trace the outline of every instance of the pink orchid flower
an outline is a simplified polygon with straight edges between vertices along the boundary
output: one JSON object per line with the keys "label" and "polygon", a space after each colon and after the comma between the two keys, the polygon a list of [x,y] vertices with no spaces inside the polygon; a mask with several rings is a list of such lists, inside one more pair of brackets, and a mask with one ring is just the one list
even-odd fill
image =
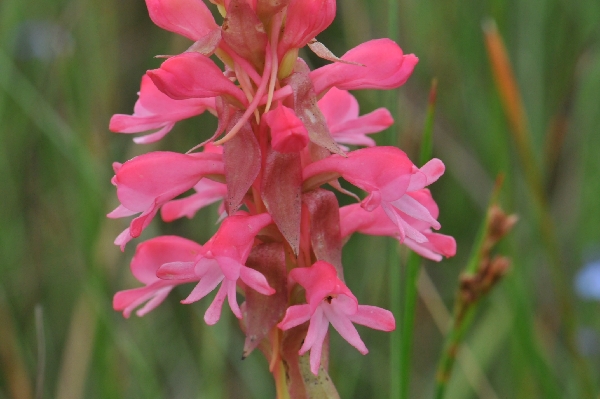
{"label": "pink orchid flower", "polygon": [[322,347],[330,322],[340,335],[363,354],[367,354],[368,350],[359,335],[353,323],[384,331],[391,331],[395,329],[395,321],[391,312],[374,306],[359,305],[356,298],[345,284],[338,277],[334,266],[324,261],[318,261],[309,267],[292,269],[289,274],[290,284],[296,282],[305,288],[307,304],[289,306],[283,319],[277,326],[283,330],[287,330],[310,320],[307,335],[299,352],[300,356],[310,350],[310,364],[312,373],[317,375],[320,365]]}
{"label": "pink orchid flower", "polygon": [[145,227],[147,227],[162,205],[195,186],[202,178],[208,175],[224,175],[224,169],[222,155],[213,153],[197,153],[188,155],[170,152],[152,152],[134,158],[124,164],[114,163],[115,174],[111,182],[117,187],[117,196],[122,204],[106,216],[113,218],[117,218],[129,216],[140,213],[131,223],[129,228],[125,229],[115,240],[115,244],[120,246],[122,250],[131,239],[139,236]]}
{"label": "pink orchid flower", "polygon": [[407,193],[421,189],[437,180],[444,173],[444,164],[439,160],[435,158],[419,169],[410,161],[404,152],[394,147],[375,147],[357,150],[349,153],[347,157],[334,155],[311,164],[304,169],[303,174],[305,185],[312,186],[315,180],[319,185],[340,176],[356,186],[370,193],[362,202],[362,206],[368,211],[374,211],[378,206],[382,208],[397,228],[399,237],[403,240],[407,237],[419,243],[427,242],[427,238],[401,217],[405,214],[422,221],[435,229],[439,229],[440,225],[425,206]]}
{"label": "pink orchid flower", "polygon": [[116,114],[111,118],[109,128],[112,132],[125,133],[138,133],[156,129],[160,129],[150,134],[132,139],[137,143],[153,143],[163,138],[172,129],[176,122],[201,114],[207,109],[215,114],[215,99],[210,97],[181,100],[174,100],[156,88],[149,76],[143,75],[139,97],[135,104],[133,115]]}
{"label": "pink orchid flower", "polygon": [[212,325],[218,322],[225,297],[227,297],[230,308],[237,318],[242,318],[242,314],[236,298],[236,287],[239,279],[249,287],[264,295],[270,295],[276,292],[270,287],[265,277],[259,272],[246,266],[245,263],[252,249],[255,237],[261,229],[272,223],[271,216],[267,213],[251,216],[240,214],[227,217],[222,223],[216,234],[205,244],[197,257],[192,261],[175,262],[163,264],[157,272],[157,276],[166,280],[182,280],[187,281],[191,279],[201,280],[182,303],[189,304],[201,299],[221,284],[215,298],[207,310],[204,317],[206,323]]}
{"label": "pink orchid flower", "polygon": [[[406,236],[404,241],[400,240],[397,226],[392,222],[383,209],[379,207],[371,212],[367,211],[359,204],[352,204],[340,208],[340,229],[342,240],[355,232],[378,236],[388,236],[396,238],[402,243],[423,257],[440,262],[443,256],[448,257],[454,256],[456,252],[456,243],[453,237],[433,232],[427,223],[409,216],[403,212],[399,212],[402,219],[423,235],[428,240],[420,243]],[[433,218],[438,218],[439,210],[428,188],[406,193],[427,208]]]}
{"label": "pink orchid flower", "polygon": [[[379,132],[387,128],[393,124],[393,119],[389,111],[384,108],[377,109],[370,113],[359,116],[359,106],[356,98],[347,91],[338,89],[333,86],[318,102],[318,106],[326,119],[329,130],[333,138],[338,144],[359,145],[372,147],[376,145],[375,140],[365,135]],[[341,147],[347,151],[348,147]]]}
{"label": "pink orchid flower", "polygon": [[418,61],[417,57],[412,54],[404,55],[400,47],[390,39],[378,39],[363,43],[345,53],[340,59],[350,61],[363,65],[357,65],[335,62],[314,70],[310,74],[316,92],[318,96],[323,94],[332,87],[344,90],[366,89],[370,88],[379,89],[392,89],[403,85],[411,74]]}
{"label": "pink orchid flower", "polygon": [[134,256],[131,262],[131,271],[135,278],[146,285],[143,287],[121,291],[115,294],[113,301],[113,308],[118,311],[123,311],[123,315],[128,319],[133,310],[145,302],[148,303],[136,312],[137,316],[142,316],[154,309],[162,302],[176,285],[197,281],[197,279],[193,279],[173,281],[161,280],[155,275],[161,264],[177,261],[190,261],[196,258],[202,247],[198,243],[176,236],[159,236],[144,242],[138,245]]}

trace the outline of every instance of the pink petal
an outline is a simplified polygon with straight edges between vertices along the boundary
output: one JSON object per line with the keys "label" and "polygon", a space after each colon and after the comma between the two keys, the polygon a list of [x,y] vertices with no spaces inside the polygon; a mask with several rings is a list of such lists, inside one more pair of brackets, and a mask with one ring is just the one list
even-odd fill
{"label": "pink petal", "polygon": [[143,136],[136,137],[132,140],[137,144],[148,144],[156,142],[162,139],[167,134],[171,131],[175,124],[176,123],[167,123],[164,127],[157,131]]}
{"label": "pink petal", "polygon": [[349,296],[345,294],[340,294],[331,298],[330,303],[335,309],[338,313],[347,315],[356,313],[358,309],[358,303],[357,299],[353,295]]}
{"label": "pink petal", "polygon": [[335,0],[291,0],[287,8],[287,17],[285,26],[278,49],[279,59],[291,48],[299,48],[303,47],[331,24],[336,14],[336,4]]}
{"label": "pink petal", "polygon": [[402,243],[413,251],[420,256],[433,261],[439,262],[443,259],[442,255],[429,248],[428,242],[422,243],[417,243],[411,239],[406,238]]}
{"label": "pink petal", "polygon": [[305,167],[303,171],[303,178],[305,182],[310,179],[319,181],[319,175],[330,176],[335,172],[354,185],[368,192],[381,191],[387,201],[397,199],[404,195],[410,181],[413,165],[404,152],[395,147],[374,147],[361,149],[348,153],[347,157],[334,155],[313,163]]}
{"label": "pink petal", "polygon": [[156,276],[158,269],[164,264],[172,262],[191,262],[196,258],[202,249],[202,246],[193,241],[177,236],[159,236],[143,242],[138,245],[131,261],[131,270],[133,275],[141,282],[148,284],[161,280]]}
{"label": "pink petal", "polygon": [[[149,300],[153,303],[146,306],[137,313],[140,317],[160,304],[168,294],[174,286],[174,284],[166,284],[160,281],[148,286],[120,291],[115,294],[113,300],[113,308],[117,311],[123,311],[124,317],[129,318],[133,310],[145,302]],[[139,313],[143,310],[145,311],[141,314]]]}
{"label": "pink petal", "polygon": [[138,213],[138,211],[132,211],[126,208],[122,205],[120,205],[108,214],[107,215],[108,218],[119,218],[131,216]]}
{"label": "pink petal", "polygon": [[353,204],[340,208],[340,227],[342,239],[355,232],[359,232],[365,234],[381,236],[390,236],[394,237],[398,236],[398,230],[396,226],[390,219],[382,208],[378,207],[374,210],[370,212],[365,210],[360,204]]}
{"label": "pink petal", "polygon": [[172,200],[164,204],[161,209],[161,214],[162,218],[166,223],[185,216],[191,219],[197,211],[213,203],[223,199],[227,192],[227,188],[225,184],[213,181],[209,179],[203,179],[193,187],[197,192],[185,198]]}
{"label": "pink petal", "polygon": [[320,335],[323,330],[327,331],[329,323],[324,314],[323,310],[320,306],[316,308],[311,316],[307,334],[299,353],[301,355],[303,354],[313,347],[319,340]]}
{"label": "pink petal", "polygon": [[231,257],[227,256],[216,256],[215,259],[217,261],[220,268],[222,272],[228,280],[236,281],[240,276],[240,269],[244,266],[239,261]]}
{"label": "pink petal", "polygon": [[424,257],[438,262],[442,260],[442,256],[451,257],[456,254],[456,243],[453,237],[436,233],[424,233],[428,241],[423,243],[418,243],[410,239],[406,239],[404,242],[405,245],[420,255]]}
{"label": "pink petal", "polygon": [[433,198],[429,189],[422,189],[414,191],[409,192],[406,194],[413,198],[426,208],[431,215],[435,218],[439,217],[439,209],[434,199]]}
{"label": "pink petal", "polygon": [[223,281],[224,277],[218,268],[214,268],[204,275],[200,280],[200,281],[189,294],[188,297],[180,302],[184,304],[189,304],[197,301],[201,299],[207,295],[211,292]]}
{"label": "pink petal", "polygon": [[405,55],[397,44],[388,39],[379,39],[366,42],[352,49],[342,56],[342,60],[357,62],[365,66],[336,63],[330,64],[312,71],[310,75],[316,92],[319,96],[333,86],[343,90],[365,89],[369,88],[382,89],[389,89],[396,88],[404,84],[412,72],[419,59],[412,54]]}
{"label": "pink petal", "polygon": [[242,313],[239,306],[237,302],[236,287],[236,283],[232,281],[225,281],[224,284],[227,284],[228,288],[227,289],[228,302],[231,310],[238,319],[242,319]]}
{"label": "pink petal", "polygon": [[450,236],[437,233],[426,233],[430,244],[435,250],[446,257],[450,257],[455,256],[457,248],[455,239]]}
{"label": "pink petal", "polygon": [[375,146],[375,141],[371,138],[365,135],[379,132],[387,128],[393,124],[393,119],[390,113],[387,109],[381,108],[370,113],[345,122],[330,128],[331,133],[336,142],[351,145]]}
{"label": "pink petal", "polygon": [[[153,152],[136,157],[122,165],[112,180],[117,187],[117,194],[122,205],[133,211],[145,212],[149,207],[159,205],[192,188],[206,174],[223,174],[223,164],[218,154],[201,153],[193,155],[188,155],[171,152]],[[155,204],[160,199],[161,203]]]}
{"label": "pink petal", "polygon": [[147,73],[158,89],[173,99],[178,100],[223,96],[227,96],[244,105],[248,103],[243,91],[225,77],[220,69],[210,58],[195,52],[188,52],[167,59],[159,69],[150,70]]}
{"label": "pink petal", "polygon": [[355,97],[347,91],[333,87],[318,101],[318,105],[326,119],[330,129],[347,121],[356,119],[359,115],[359,104]]}
{"label": "pink petal", "polygon": [[414,227],[410,224],[405,221],[399,211],[391,205],[383,202],[382,207],[383,209],[392,222],[395,224],[398,229],[398,235],[401,242],[404,241],[405,237],[409,237],[419,243],[422,243],[427,241],[426,237]]}
{"label": "pink petal", "polygon": [[275,293],[275,290],[271,287],[269,285],[264,275],[261,273],[255,270],[245,266],[242,266],[240,270],[240,279],[250,287],[260,293],[264,295],[271,295]]}
{"label": "pink petal", "polygon": [[298,305],[290,306],[287,310],[284,317],[281,322],[277,326],[283,330],[287,330],[302,324],[310,319],[312,314],[310,308],[309,304]]}
{"label": "pink petal", "polygon": [[139,98],[134,107],[134,115],[126,115],[118,114],[113,116],[110,121],[109,129],[114,132],[125,133],[135,133],[158,129],[158,131],[145,136],[134,138],[135,143],[151,143],[159,140],[171,130],[176,122],[202,113],[207,109],[215,109],[215,98],[208,98],[180,100],[174,100],[159,90],[154,84],[148,75],[143,75]]}
{"label": "pink petal", "polygon": [[409,195],[405,195],[392,203],[395,208],[410,216],[414,218],[428,223],[432,228],[438,229],[441,227],[440,223],[432,216],[427,208],[421,204],[414,198]]}
{"label": "pink petal", "polygon": [[412,176],[408,191],[415,191],[423,188],[429,185],[438,180],[445,170],[445,166],[441,160],[435,158],[429,161]]}
{"label": "pink petal", "polygon": [[154,297],[149,300],[145,305],[136,312],[137,316],[141,317],[148,313],[154,309],[163,302],[170,292],[173,287],[167,287],[169,288],[164,288],[156,292]]}
{"label": "pink petal", "polygon": [[[207,257],[213,255],[210,251],[203,250],[202,256],[200,256],[195,265],[195,269],[194,270],[196,275],[202,277],[212,270],[217,271],[221,274],[223,274],[221,269],[217,260],[211,257]],[[205,244],[205,249],[210,247],[211,240]]]}
{"label": "pink petal", "polygon": [[136,238],[140,236],[142,232],[150,223],[158,211],[159,207],[155,202],[153,205],[149,207],[141,213],[141,215],[133,219],[130,224],[130,233],[132,238]]}
{"label": "pink petal", "polygon": [[217,323],[220,318],[223,303],[228,292],[227,289],[226,284],[223,284],[220,288],[215,297],[213,301],[205,313],[204,320],[209,325],[213,325]]}
{"label": "pink petal", "polygon": [[359,305],[356,313],[348,316],[349,319],[354,323],[366,326],[373,329],[384,331],[393,331],[395,328],[395,320],[393,314],[388,310],[373,306],[363,305]]}
{"label": "pink petal", "polygon": [[363,355],[368,353],[368,350],[359,335],[356,329],[346,314],[338,313],[335,309],[335,298],[330,306],[326,305],[323,306],[326,317],[332,325],[340,334],[344,339],[357,349]]}
{"label": "pink petal", "polygon": [[155,24],[164,29],[181,35],[195,41],[200,39],[211,31],[218,28],[211,13],[202,0],[146,0],[147,7],[151,18]]}
{"label": "pink petal", "polygon": [[128,227],[119,234],[114,241],[114,244],[120,247],[121,251],[124,251],[126,244],[133,239],[130,233],[130,228]]}
{"label": "pink petal", "polygon": [[195,262],[191,261],[192,262],[172,262],[166,263],[159,267],[155,276],[163,280],[181,280],[194,279],[196,276],[194,269],[195,269]]}
{"label": "pink petal", "polygon": [[325,322],[319,326],[319,329],[314,343],[311,347],[310,360],[311,372],[315,375],[317,375],[319,370],[321,359],[322,349],[323,345],[328,329],[329,323]]}

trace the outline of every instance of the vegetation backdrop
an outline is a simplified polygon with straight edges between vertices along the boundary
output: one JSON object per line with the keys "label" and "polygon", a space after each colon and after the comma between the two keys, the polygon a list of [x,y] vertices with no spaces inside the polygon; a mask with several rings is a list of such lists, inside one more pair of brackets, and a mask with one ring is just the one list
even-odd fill
{"label": "vegetation backdrop", "polygon": [[[338,0],[338,16],[318,39],[339,55],[365,40],[393,35],[405,52],[414,53],[421,59],[410,81],[390,96],[372,91],[357,93],[363,113],[391,103],[397,124],[378,138],[379,143],[395,142],[417,161],[432,78],[438,79],[433,152],[447,167],[444,177],[432,187],[441,211],[442,232],[457,237],[458,256],[437,264],[424,261],[419,286],[408,398],[433,397],[436,370],[457,289],[459,272],[465,267],[498,173],[506,175],[498,203],[521,219],[497,250],[512,260],[511,270],[481,302],[447,388],[447,398],[598,398],[600,356],[599,279],[600,239],[600,3],[596,0],[401,0],[386,2],[367,0]],[[0,398],[274,398],[274,385],[265,360],[258,352],[241,362],[243,336],[228,311],[215,327],[206,326],[201,317],[209,300],[185,306],[178,303],[190,289],[176,289],[164,304],[144,317],[125,319],[111,308],[114,292],[138,285],[128,270],[135,243],[123,253],[111,243],[126,222],[104,218],[117,204],[110,164],[153,149],[187,150],[214,131],[216,121],[209,114],[183,122],[161,143],[144,147],[133,145],[131,136],[109,133],[108,122],[113,113],[132,113],[142,73],[161,64],[154,54],[178,54],[190,45],[185,39],[154,26],[142,0],[1,0],[0,11]],[[371,353],[364,357],[333,332],[330,372],[342,398],[397,397],[400,370],[391,350],[400,335],[359,329]],[[378,237],[353,237],[343,253],[347,281],[361,302],[401,310],[390,298],[402,280],[390,279],[390,240]],[[498,88],[505,83],[495,81],[482,27],[494,20],[504,41],[522,101],[531,149],[523,161]],[[155,219],[145,236],[176,233],[203,242],[215,231],[215,207],[201,211],[195,219],[165,224]],[[528,161],[542,172],[537,181],[549,206],[540,211],[525,165]],[[403,270],[406,253],[401,250],[395,267]],[[314,67],[322,62],[312,54],[303,54]]]}

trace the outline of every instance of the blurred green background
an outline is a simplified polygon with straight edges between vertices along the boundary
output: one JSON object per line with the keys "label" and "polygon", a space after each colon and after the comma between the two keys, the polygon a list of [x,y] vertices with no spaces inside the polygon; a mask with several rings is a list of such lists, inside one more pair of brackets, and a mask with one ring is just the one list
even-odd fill
{"label": "blurred green background", "polygon": [[[429,1],[399,0],[399,46],[421,58],[413,76],[398,92],[396,136],[401,147],[416,161],[431,79],[439,79],[433,154],[444,161],[448,171],[432,189],[441,211],[442,232],[457,237],[458,256],[423,268],[435,286],[421,285],[417,313],[410,393],[411,398],[431,398],[448,310],[452,308],[460,271],[465,265],[498,172],[507,176],[500,199],[503,208],[520,216],[519,224],[498,250],[513,260],[511,272],[482,303],[448,388],[448,398],[598,398],[600,359],[599,277],[600,243],[600,6],[599,0],[463,0]],[[150,20],[143,0],[1,0],[0,13],[0,398],[274,398],[274,385],[264,358],[258,351],[241,362],[243,336],[227,308],[217,326],[207,327],[201,318],[210,301],[180,305],[191,287],[175,290],[161,306],[143,318],[126,319],[112,310],[112,294],[120,290],[139,286],[128,269],[136,241],[123,253],[111,243],[127,222],[104,218],[117,204],[110,164],[156,148],[184,152],[214,131],[216,124],[210,114],[179,123],[168,137],[157,145],[135,146],[129,136],[109,133],[108,122],[113,113],[132,113],[142,73],[161,64],[154,54],[177,54],[188,47],[188,40],[157,28]],[[558,240],[554,249],[544,244],[537,215],[494,82],[481,25],[492,17],[505,41],[523,99],[537,166],[543,171],[543,185]],[[342,398],[388,398],[398,370],[390,369],[390,340],[399,336],[358,328],[371,353],[364,357],[333,332],[330,372]],[[390,308],[387,238],[353,237],[343,251],[347,283],[362,303]],[[338,18],[318,39],[339,55],[364,41],[388,35],[388,3],[369,0],[338,0]],[[216,208],[202,210],[196,218],[168,224],[155,220],[143,237],[175,233],[204,243],[215,230]],[[368,91],[356,93],[364,113],[388,103],[388,94]],[[577,273],[587,266],[586,291],[574,286]],[[550,265],[553,251],[561,253],[558,269]],[[314,67],[322,62],[305,52]]]}

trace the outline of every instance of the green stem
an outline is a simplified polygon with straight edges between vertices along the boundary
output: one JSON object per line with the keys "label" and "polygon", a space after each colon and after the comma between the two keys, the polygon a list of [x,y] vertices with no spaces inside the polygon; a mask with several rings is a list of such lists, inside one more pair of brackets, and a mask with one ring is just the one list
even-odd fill
{"label": "green stem", "polygon": [[[388,254],[390,301],[391,302],[390,309],[394,315],[399,315],[401,306],[400,304],[401,296],[400,292],[401,282],[401,271],[397,244],[395,241],[389,244],[387,250]],[[390,399],[400,399],[400,381],[397,376],[401,369],[400,362],[401,357],[400,334],[400,329],[398,328],[390,335],[390,362],[389,366],[390,374]],[[387,36],[394,41],[398,41],[399,31],[399,24],[398,20],[399,12],[399,0],[388,0],[388,7]],[[398,99],[397,100],[398,90],[390,90],[385,98],[386,106],[395,119],[397,115]],[[392,128],[387,131],[385,137],[385,144],[395,146],[398,141],[398,132],[397,128]]]}
{"label": "green stem", "polygon": [[461,304],[457,306],[458,310],[456,310],[452,328],[445,341],[443,353],[438,365],[438,370],[436,374],[436,384],[434,398],[439,399],[443,398],[452,372],[459,346],[462,341],[466,331],[471,324],[474,314],[479,302],[477,301],[470,305]]}
{"label": "green stem", "polygon": [[[474,301],[466,302],[462,299],[460,295],[457,295],[457,301],[454,310],[452,326],[446,337],[442,355],[439,361],[436,376],[436,384],[434,398],[439,399],[443,398],[452,372],[459,346],[463,339],[465,333],[472,323],[473,317],[479,303],[479,299]],[[487,212],[476,237],[470,257],[464,272],[471,275],[476,273],[482,257],[482,250],[490,223],[491,219],[490,212]],[[497,201],[503,181],[503,176],[499,175],[489,202],[488,209]]]}
{"label": "green stem", "polygon": [[[401,310],[401,294],[400,290],[402,278],[401,273],[400,260],[398,254],[398,245],[396,241],[390,242],[388,248],[389,278],[390,300],[390,310],[395,315],[399,315]],[[402,371],[401,362],[402,355],[401,348],[401,340],[404,335],[401,333],[401,329],[397,327],[390,335],[390,398],[397,399],[401,397],[401,383],[398,374]]]}
{"label": "green stem", "polygon": [[[404,306],[400,337],[401,341],[400,348],[400,398],[405,399],[409,398],[410,374],[410,368],[412,357],[412,349],[414,330],[417,296],[418,294],[417,283],[421,262],[421,257],[412,251],[408,257],[403,289],[404,295]],[[433,79],[431,85],[429,100],[422,139],[419,163],[421,165],[425,164],[432,156],[433,128],[437,90],[437,80]]]}
{"label": "green stem", "polygon": [[404,399],[409,398],[410,375],[414,329],[417,297],[417,281],[421,264],[421,257],[412,251],[407,260],[404,282],[404,306],[400,337],[401,341],[400,346],[400,397]]}

